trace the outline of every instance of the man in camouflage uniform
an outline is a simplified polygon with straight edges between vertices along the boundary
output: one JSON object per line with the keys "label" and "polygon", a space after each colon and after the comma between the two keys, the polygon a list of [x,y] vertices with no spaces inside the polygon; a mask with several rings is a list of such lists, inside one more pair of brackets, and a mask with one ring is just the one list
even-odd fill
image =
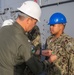
{"label": "man in camouflage uniform", "polygon": [[[52,65],[51,68],[48,69],[48,75],[74,75],[74,39],[68,35],[64,33],[64,29],[67,22],[65,16],[61,13],[57,12],[59,13],[55,13],[50,17],[48,25],[50,25],[50,28],[51,36],[48,37],[46,41],[46,48],[52,50],[54,53],[55,54],[58,56],[57,62],[56,60],[55,63],[50,64]],[[46,58],[47,60],[47,57]]]}

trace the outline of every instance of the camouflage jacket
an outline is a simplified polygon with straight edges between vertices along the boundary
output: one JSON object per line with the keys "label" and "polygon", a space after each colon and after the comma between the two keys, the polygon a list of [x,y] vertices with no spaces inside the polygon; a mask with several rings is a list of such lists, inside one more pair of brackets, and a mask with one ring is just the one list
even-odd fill
{"label": "camouflage jacket", "polygon": [[34,47],[34,49],[35,51],[41,48],[41,41],[40,37],[41,39],[40,31],[39,27],[36,25],[30,32],[29,31],[27,35],[29,39],[32,43],[32,44]]}
{"label": "camouflage jacket", "polygon": [[50,70],[48,72],[50,73],[47,75],[74,75],[74,39],[73,38],[69,36],[64,33],[61,35],[61,36],[53,41],[52,42],[52,38],[55,36],[49,36],[47,39],[46,45],[47,44],[46,48],[52,50],[58,57],[57,61],[55,61],[52,65],[51,63],[52,67],[48,69]]}

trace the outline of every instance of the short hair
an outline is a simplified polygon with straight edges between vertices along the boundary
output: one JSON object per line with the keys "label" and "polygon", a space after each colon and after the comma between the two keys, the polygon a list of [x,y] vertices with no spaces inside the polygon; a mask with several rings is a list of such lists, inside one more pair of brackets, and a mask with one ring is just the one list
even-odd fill
{"label": "short hair", "polygon": [[28,15],[20,11],[18,12],[18,16],[20,19],[21,20],[26,19],[24,18],[30,17]]}

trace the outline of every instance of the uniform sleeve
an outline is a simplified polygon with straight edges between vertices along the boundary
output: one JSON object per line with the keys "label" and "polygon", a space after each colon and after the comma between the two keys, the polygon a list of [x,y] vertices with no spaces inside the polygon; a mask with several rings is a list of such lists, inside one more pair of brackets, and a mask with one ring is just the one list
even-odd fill
{"label": "uniform sleeve", "polygon": [[74,75],[74,41],[70,42],[68,42],[66,46],[67,52],[69,54],[68,59],[68,64],[69,68],[68,66],[69,75]]}
{"label": "uniform sleeve", "polygon": [[74,75],[74,50],[73,50],[70,55],[70,59],[69,59],[70,61],[69,64],[70,62],[69,67],[70,71],[70,75]]}

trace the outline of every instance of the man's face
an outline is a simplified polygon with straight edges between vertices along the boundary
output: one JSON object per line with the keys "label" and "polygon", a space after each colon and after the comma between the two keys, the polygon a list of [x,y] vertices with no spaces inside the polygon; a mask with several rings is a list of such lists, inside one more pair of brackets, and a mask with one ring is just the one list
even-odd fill
{"label": "man's face", "polygon": [[37,22],[37,20],[33,18],[29,18],[28,25],[27,27],[29,28],[27,30],[28,32],[33,29],[34,25],[35,26]]}
{"label": "man's face", "polygon": [[55,25],[51,25],[50,28],[50,33],[55,35],[59,34],[59,33],[61,29],[61,24],[53,24]]}

